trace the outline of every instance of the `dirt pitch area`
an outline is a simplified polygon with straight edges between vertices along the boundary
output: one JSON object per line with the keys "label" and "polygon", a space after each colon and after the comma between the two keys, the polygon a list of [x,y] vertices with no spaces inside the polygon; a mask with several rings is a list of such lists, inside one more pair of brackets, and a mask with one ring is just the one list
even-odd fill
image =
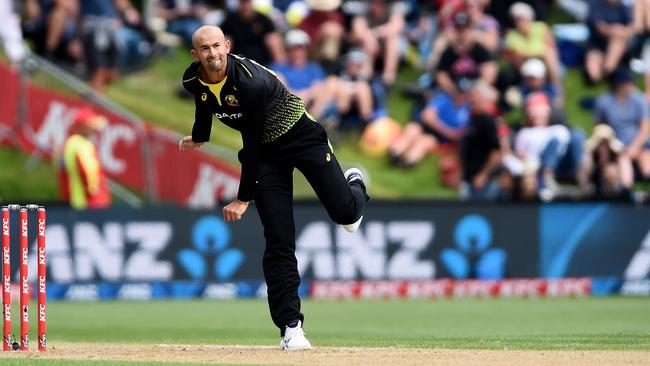
{"label": "dirt pitch area", "polygon": [[43,354],[33,351],[26,353],[5,353],[2,357],[38,359],[46,359],[136,361],[205,363],[216,364],[305,365],[313,366],[326,365],[466,365],[570,365],[574,366],[623,365],[648,365],[650,361],[650,352],[632,351],[569,351],[469,350],[407,348],[316,347],[310,351],[292,352],[284,352],[275,347],[235,345],[169,345],[97,343],[57,343],[51,345],[47,352]]}

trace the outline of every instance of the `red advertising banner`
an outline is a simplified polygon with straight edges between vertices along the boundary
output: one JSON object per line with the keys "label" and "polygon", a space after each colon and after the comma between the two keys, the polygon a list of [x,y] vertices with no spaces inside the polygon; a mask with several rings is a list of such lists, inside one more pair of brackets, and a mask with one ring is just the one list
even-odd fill
{"label": "red advertising banner", "polygon": [[310,291],[311,296],[316,299],[368,299],[425,298],[433,299],[442,298],[520,297],[577,297],[588,296],[591,292],[591,278],[542,279],[479,280],[455,280],[449,279],[405,281],[312,281]]}
{"label": "red advertising banner", "polygon": [[[38,153],[49,158],[62,148],[77,110],[82,107],[91,107],[107,118],[108,124],[101,132],[96,141],[99,157],[109,177],[124,185],[145,193],[151,193],[159,199],[196,207],[211,207],[223,200],[228,200],[236,195],[239,177],[238,170],[229,164],[201,151],[179,152],[177,145],[181,135],[142,123],[130,121],[124,117],[109,110],[90,103],[82,98],[53,91],[29,82],[24,83],[22,89],[18,75],[5,65],[0,64],[0,142],[6,145],[17,145],[28,153]],[[24,116],[19,116],[21,90],[25,97]]]}

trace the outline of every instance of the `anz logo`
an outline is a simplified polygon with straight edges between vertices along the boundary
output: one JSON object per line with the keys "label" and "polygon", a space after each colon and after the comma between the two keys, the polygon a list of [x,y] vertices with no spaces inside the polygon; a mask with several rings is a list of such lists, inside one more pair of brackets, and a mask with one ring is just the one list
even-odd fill
{"label": "anz logo", "polygon": [[505,274],[507,254],[504,249],[492,247],[493,234],[492,227],[487,219],[480,215],[472,214],[463,217],[458,223],[454,232],[454,237],[457,248],[446,248],[441,253],[441,259],[446,268],[453,277],[459,279],[469,278],[484,279],[501,279]]}
{"label": "anz logo", "polygon": [[245,259],[245,255],[241,250],[234,248],[229,248],[231,239],[231,232],[223,220],[216,216],[212,215],[208,215],[203,217],[197,221],[192,230],[192,249],[184,249],[180,251],[177,258],[179,262],[192,279],[201,279],[214,278],[218,280],[227,280],[234,276],[235,272],[241,267]]}
{"label": "anz logo", "polygon": [[215,117],[221,120],[226,119],[231,119],[231,120],[240,118],[244,115],[241,113],[234,113],[230,114],[224,113],[214,113]]}

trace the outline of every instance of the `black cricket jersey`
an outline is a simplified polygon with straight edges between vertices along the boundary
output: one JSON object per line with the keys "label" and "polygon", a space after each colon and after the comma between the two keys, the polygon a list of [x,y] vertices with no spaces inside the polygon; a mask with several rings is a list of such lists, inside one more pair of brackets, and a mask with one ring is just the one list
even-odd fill
{"label": "black cricket jersey", "polygon": [[192,141],[197,142],[207,142],[210,137],[213,115],[225,124],[241,133],[244,146],[239,155],[242,166],[239,190],[237,199],[248,202],[254,198],[255,182],[260,156],[261,144],[273,142],[288,131],[305,114],[305,106],[301,99],[287,90],[272,71],[252,60],[241,56],[228,54],[225,78],[217,84],[209,84],[199,79],[200,62],[195,61],[187,68],[183,76],[183,86],[195,96],[195,120],[192,130]]}

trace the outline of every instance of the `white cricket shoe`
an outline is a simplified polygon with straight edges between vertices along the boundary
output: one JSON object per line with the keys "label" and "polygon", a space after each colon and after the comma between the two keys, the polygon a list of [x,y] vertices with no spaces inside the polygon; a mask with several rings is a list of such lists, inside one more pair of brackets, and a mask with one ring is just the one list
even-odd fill
{"label": "white cricket shoe", "polygon": [[[365,186],[362,171],[356,168],[351,168],[345,171],[344,175],[348,183],[349,184],[355,181],[359,180]],[[342,225],[345,230],[351,233],[353,233],[357,231],[362,221],[363,217],[362,215],[357,221],[351,224]]]}
{"label": "white cricket shoe", "polygon": [[285,334],[283,338],[280,343],[280,348],[286,351],[291,351],[311,349],[312,348],[310,343],[305,336],[304,332],[302,328],[302,322],[299,320],[297,326],[292,328],[288,326],[285,329]]}

